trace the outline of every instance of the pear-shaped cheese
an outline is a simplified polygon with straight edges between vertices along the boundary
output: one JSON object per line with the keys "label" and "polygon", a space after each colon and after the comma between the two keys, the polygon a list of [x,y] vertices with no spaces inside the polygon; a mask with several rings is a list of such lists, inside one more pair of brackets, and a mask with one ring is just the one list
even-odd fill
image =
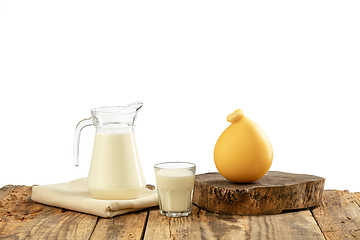
{"label": "pear-shaped cheese", "polygon": [[214,158],[215,164],[219,172],[222,176],[230,181],[237,183],[248,183],[253,182],[263,177],[268,171],[272,163],[273,157],[273,150],[269,140],[262,129],[254,122],[250,119],[246,117],[240,109],[231,114],[226,118],[231,124],[220,136],[216,143],[214,151]]}

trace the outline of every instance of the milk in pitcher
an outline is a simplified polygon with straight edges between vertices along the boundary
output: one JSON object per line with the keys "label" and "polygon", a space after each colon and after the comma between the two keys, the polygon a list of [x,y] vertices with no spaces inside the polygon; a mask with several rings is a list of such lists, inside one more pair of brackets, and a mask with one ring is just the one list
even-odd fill
{"label": "milk in pitcher", "polygon": [[96,199],[132,199],[137,198],[144,189],[145,183],[138,156],[137,147],[134,139],[134,135],[132,131],[120,132],[96,131],[92,159],[87,185],[90,192]]}

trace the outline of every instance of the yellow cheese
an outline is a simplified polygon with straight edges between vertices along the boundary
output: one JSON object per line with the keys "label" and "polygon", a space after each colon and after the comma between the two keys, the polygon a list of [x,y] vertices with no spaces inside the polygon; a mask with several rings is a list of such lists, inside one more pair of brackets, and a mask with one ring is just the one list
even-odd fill
{"label": "yellow cheese", "polygon": [[269,140],[262,129],[254,122],[243,114],[242,110],[238,109],[228,116],[227,119],[231,124],[220,136],[216,143],[214,151],[214,158],[215,164],[219,172],[222,176],[230,181],[237,183],[248,183],[253,182],[263,177],[269,171],[273,158],[273,150]]}

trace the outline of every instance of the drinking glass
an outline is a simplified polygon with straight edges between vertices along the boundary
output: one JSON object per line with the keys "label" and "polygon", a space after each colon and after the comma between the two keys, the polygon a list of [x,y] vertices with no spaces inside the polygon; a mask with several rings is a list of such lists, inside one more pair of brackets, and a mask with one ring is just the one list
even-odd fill
{"label": "drinking glass", "polygon": [[159,202],[160,214],[165,215],[168,217],[177,217],[188,216],[191,212],[192,200],[195,177],[196,166],[192,163],[186,162],[166,162],[154,165],[157,190],[159,198]]}

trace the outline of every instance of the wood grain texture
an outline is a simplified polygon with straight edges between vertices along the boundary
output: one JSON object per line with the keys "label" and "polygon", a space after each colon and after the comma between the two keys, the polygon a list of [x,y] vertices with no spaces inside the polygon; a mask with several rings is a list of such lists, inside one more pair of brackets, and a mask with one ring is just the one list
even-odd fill
{"label": "wood grain texture", "polygon": [[247,232],[248,239],[290,239],[315,240],[319,239],[323,240],[325,239],[322,233],[312,215],[309,210],[299,210],[286,212],[280,214],[259,216],[244,216],[244,218],[248,220],[249,224],[248,225],[251,230]]}
{"label": "wood grain texture", "polygon": [[160,240],[161,239],[173,239],[171,235],[170,226],[170,218],[160,215],[159,208],[157,207],[152,207],[151,209],[150,207],[149,215],[145,232],[144,237],[144,239],[150,239],[148,240],[156,239]]}
{"label": "wood grain texture", "polygon": [[324,187],[325,179],[320,177],[309,175],[269,171],[264,177],[254,183],[246,184],[237,184],[229,181],[224,178],[218,173],[209,173],[196,175],[194,189],[193,203],[200,207],[212,212],[218,213],[242,215],[251,215],[274,214],[280,213],[284,210],[301,209],[315,206],[321,202]]}
{"label": "wood grain texture", "polygon": [[32,221],[36,215],[40,210],[41,208],[31,207],[32,204],[30,199],[31,193],[31,187],[25,186],[8,186],[1,187],[0,192],[0,240],[7,236],[16,232],[20,232],[22,228]]}
{"label": "wood grain texture", "polygon": [[309,209],[285,211],[280,214],[251,216],[229,215],[209,212],[194,205],[190,217],[170,218],[160,215],[158,207],[152,208],[149,212],[145,210],[131,213],[107,219],[68,210],[56,208],[33,202],[30,198],[31,194],[31,187],[25,186],[6,186],[0,189],[0,239],[142,239],[180,239],[289,239],[305,239],[309,240],[316,239],[360,239],[360,233],[360,193],[351,193],[347,191],[325,190],[322,202],[317,206]]}
{"label": "wood grain texture", "polygon": [[160,215],[158,208],[151,210],[145,234],[144,239],[232,239],[284,239],[325,240],[319,228],[310,211],[306,210],[282,213],[283,214],[260,216],[245,216],[216,214],[199,208],[193,204],[192,214],[188,217],[176,218],[170,218]]}
{"label": "wood grain texture", "polygon": [[122,215],[111,218],[100,218],[92,235],[90,239],[98,240],[104,239],[108,240],[119,239],[141,239],[146,223],[148,212],[148,210],[143,210],[141,211],[135,212]]}
{"label": "wood grain texture", "polygon": [[352,197],[356,204],[360,207],[360,192],[354,192],[356,193],[351,193]]}
{"label": "wood grain texture", "polygon": [[360,239],[360,211],[359,207],[354,200],[351,195],[348,191],[324,191],[324,196],[323,200],[320,205],[312,209],[312,212],[314,217],[322,231],[326,239]]}
{"label": "wood grain texture", "polygon": [[6,186],[1,188],[2,196],[0,200],[0,239],[84,239],[89,239],[95,227],[98,218],[95,216],[80,213],[36,203],[31,200],[31,187],[23,186]]}

